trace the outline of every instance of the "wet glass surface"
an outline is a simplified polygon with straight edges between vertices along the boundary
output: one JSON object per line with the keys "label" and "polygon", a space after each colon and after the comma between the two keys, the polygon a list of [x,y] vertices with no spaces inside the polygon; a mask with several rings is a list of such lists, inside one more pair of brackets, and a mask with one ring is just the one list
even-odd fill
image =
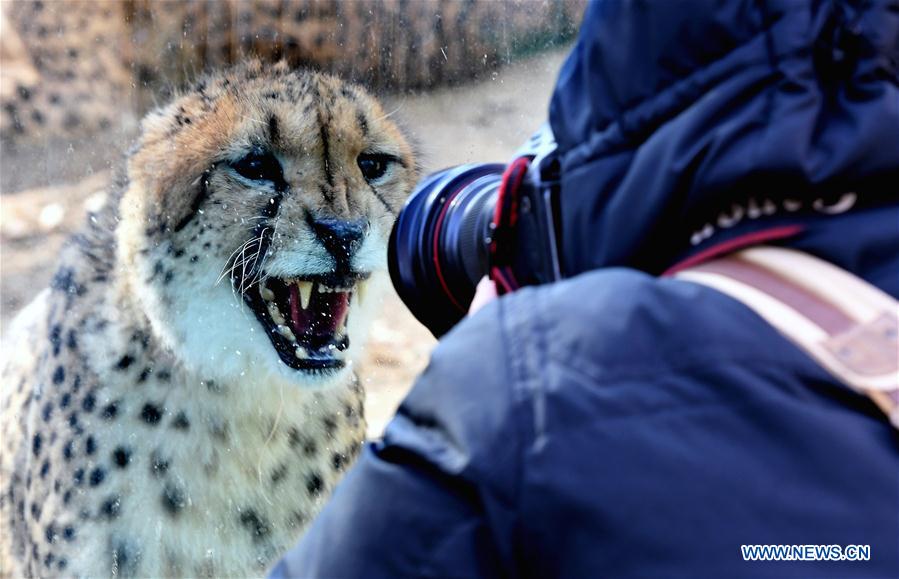
{"label": "wet glass surface", "polygon": [[[138,120],[203,71],[220,69],[254,56],[270,61],[285,59],[293,66],[327,70],[372,89],[414,144],[424,172],[467,162],[503,162],[545,119],[549,94],[584,7],[580,0],[462,1],[414,0],[220,2],[211,0],[190,2],[3,2],[2,7],[2,153],[0,157],[0,269],[0,315],[4,336],[10,320],[50,279],[60,246],[83,222],[86,213],[103,205],[107,186],[124,165],[124,154],[138,135]],[[434,341],[394,296],[389,296],[374,326],[363,371],[369,391],[371,432],[376,434],[427,358]]]}

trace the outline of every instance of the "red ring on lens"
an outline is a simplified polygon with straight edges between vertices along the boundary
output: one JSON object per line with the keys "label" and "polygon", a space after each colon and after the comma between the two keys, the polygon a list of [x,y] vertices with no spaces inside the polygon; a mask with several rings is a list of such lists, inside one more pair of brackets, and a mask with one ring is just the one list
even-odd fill
{"label": "red ring on lens", "polygon": [[443,275],[442,268],[439,258],[438,243],[444,218],[452,202],[459,193],[474,180],[469,180],[456,188],[452,195],[447,198],[435,224],[432,244],[433,260],[437,276],[444,293],[449,299],[461,312],[465,313],[468,310],[460,304],[450,290]]}

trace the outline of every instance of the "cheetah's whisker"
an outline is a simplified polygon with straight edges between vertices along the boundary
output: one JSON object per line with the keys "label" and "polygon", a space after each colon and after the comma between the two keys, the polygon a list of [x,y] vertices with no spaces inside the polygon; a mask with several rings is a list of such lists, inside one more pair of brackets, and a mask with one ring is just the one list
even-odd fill
{"label": "cheetah's whisker", "polygon": [[248,246],[255,242],[259,242],[261,244],[264,234],[270,228],[265,228],[259,236],[252,238],[241,244],[238,248],[234,250],[226,261],[223,270],[214,285],[218,285],[223,279],[231,274],[231,278],[236,271],[238,264],[242,262],[244,258],[239,259],[235,259],[238,254],[243,254],[248,248]]}
{"label": "cheetah's whisker", "polygon": [[403,100],[394,110],[382,116],[375,120],[378,121],[383,120],[389,118],[403,108],[404,104],[405,104],[405,100]]}

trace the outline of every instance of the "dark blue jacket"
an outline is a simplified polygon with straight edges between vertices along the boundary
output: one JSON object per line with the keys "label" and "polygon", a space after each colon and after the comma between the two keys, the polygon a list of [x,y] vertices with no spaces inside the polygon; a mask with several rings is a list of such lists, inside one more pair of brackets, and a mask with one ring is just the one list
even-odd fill
{"label": "dark blue jacket", "polygon": [[[563,254],[568,281],[516,292],[491,304],[446,335],[382,440],[367,447],[299,546],[275,570],[275,576],[358,577],[759,577],[899,577],[899,439],[875,405],[838,382],[743,305],[708,288],[658,276],[678,261],[748,239],[779,237],[787,224],[802,230],[778,242],[818,255],[899,296],[899,7],[896,1],[750,0],[718,3],[660,0],[653,2],[600,1],[589,6],[578,42],[562,71],[549,111],[563,169]],[[745,544],[871,545],[868,562],[745,562],[740,547]]]}

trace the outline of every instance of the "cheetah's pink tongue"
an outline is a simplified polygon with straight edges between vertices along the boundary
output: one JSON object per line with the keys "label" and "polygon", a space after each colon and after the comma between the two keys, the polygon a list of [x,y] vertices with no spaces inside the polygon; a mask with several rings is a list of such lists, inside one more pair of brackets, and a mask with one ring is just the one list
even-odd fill
{"label": "cheetah's pink tongue", "polygon": [[303,306],[298,285],[290,282],[289,289],[290,323],[292,332],[300,339],[307,341],[315,348],[319,348],[333,341],[337,332],[344,324],[348,313],[350,293],[338,291],[319,292],[318,284],[313,288],[306,309]]}

